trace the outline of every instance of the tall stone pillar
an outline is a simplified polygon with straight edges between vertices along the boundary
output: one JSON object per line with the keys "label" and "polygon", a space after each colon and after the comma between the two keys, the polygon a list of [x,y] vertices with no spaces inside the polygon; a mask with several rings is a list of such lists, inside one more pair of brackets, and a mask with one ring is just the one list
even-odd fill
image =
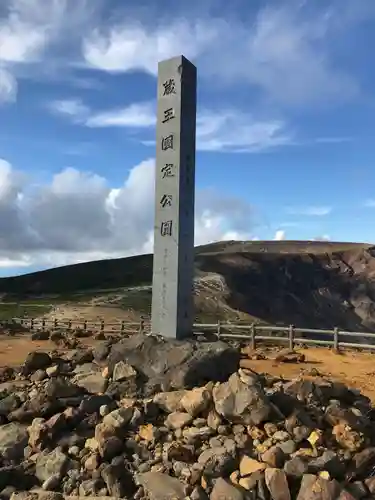
{"label": "tall stone pillar", "polygon": [[194,228],[196,121],[196,67],[182,55],[159,63],[158,70],[156,149],[155,213],[152,305],[152,333],[175,339],[182,339],[191,335],[194,316],[193,301],[194,253]]}

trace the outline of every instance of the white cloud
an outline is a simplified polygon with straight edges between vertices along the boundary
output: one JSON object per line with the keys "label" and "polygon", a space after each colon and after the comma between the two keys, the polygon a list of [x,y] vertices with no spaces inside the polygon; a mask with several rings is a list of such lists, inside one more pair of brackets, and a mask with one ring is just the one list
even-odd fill
{"label": "white cloud", "polygon": [[238,111],[227,111],[223,110],[217,113],[209,112],[204,112],[197,117],[197,148],[204,151],[216,151],[249,152],[262,150],[277,146],[289,144],[292,142],[292,138],[286,131],[286,126],[284,122],[275,120],[265,121],[258,121],[246,114]]}
{"label": "white cloud", "polygon": [[324,216],[330,214],[332,211],[332,207],[326,206],[312,206],[308,207],[290,207],[286,210],[290,215],[313,216]]}
{"label": "white cloud", "polygon": [[[112,257],[117,257],[152,251],[153,240],[154,186],[154,159],[149,159],[131,169],[123,185],[112,187],[104,177],[88,172],[82,172],[73,168],[68,168],[54,175],[49,183],[33,187],[27,186],[23,175],[15,170],[4,160],[0,160],[0,267],[38,265],[49,266]],[[251,233],[253,222],[248,204],[236,199],[228,198],[212,192],[197,193],[195,243],[200,244],[226,239],[248,239],[252,237]]]}
{"label": "white cloud", "polygon": [[277,230],[273,239],[276,241],[281,241],[286,239],[286,234],[284,230]]}
{"label": "white cloud", "polygon": [[369,199],[364,202],[364,206],[370,208],[374,208],[375,206],[375,199]]}
{"label": "white cloud", "polygon": [[130,19],[112,26],[107,26],[102,29],[96,29],[83,41],[83,55],[87,63],[95,68],[110,72],[123,72],[140,70],[156,75],[158,61],[170,58],[178,54],[189,54],[189,57],[194,58],[213,45],[218,37],[215,24],[211,26],[199,21],[192,23],[180,20],[172,20],[166,24],[156,24],[156,26],[147,26],[135,19]]}
{"label": "white cloud", "polygon": [[92,116],[88,118],[85,124],[89,127],[131,127],[138,128],[154,126],[156,118],[155,116],[153,103],[149,103],[139,103],[132,104],[127,107],[115,110],[101,112],[96,114],[92,114]]}
{"label": "white cloud", "polygon": [[79,123],[88,115],[90,111],[88,107],[84,105],[80,99],[73,98],[69,99],[52,101],[48,106],[51,112],[65,116],[77,121]]}
{"label": "white cloud", "polygon": [[188,14],[183,20],[179,18],[158,21],[153,19],[152,24],[128,15],[111,25],[107,24],[94,30],[83,42],[83,56],[90,67],[113,73],[120,72],[142,71],[155,75],[157,71],[157,62],[181,53],[195,61],[201,74],[212,78],[211,82],[252,86],[263,91],[265,96],[279,103],[303,105],[353,96],[357,91],[357,84],[351,76],[340,70],[331,57],[331,40],[337,28],[337,18],[341,16],[341,9],[337,9],[335,16],[327,15],[328,7],[319,11],[307,10],[306,1],[298,4],[288,4],[261,8],[254,18],[239,19],[233,17],[191,19]]}
{"label": "white cloud", "polygon": [[[257,120],[252,116],[238,110],[223,110],[217,111],[202,110],[197,117],[197,149],[203,151],[242,152],[250,152],[259,151],[282,145],[292,144],[293,140],[284,122],[279,120]],[[48,106],[51,111],[71,119],[73,122],[93,128],[120,127],[139,129],[149,129],[154,133],[156,121],[156,102],[148,102],[134,103],[126,107],[96,112],[90,110],[82,101],[75,99],[69,99],[51,102]],[[141,140],[142,144],[154,146],[155,142],[153,138],[152,140]]]}

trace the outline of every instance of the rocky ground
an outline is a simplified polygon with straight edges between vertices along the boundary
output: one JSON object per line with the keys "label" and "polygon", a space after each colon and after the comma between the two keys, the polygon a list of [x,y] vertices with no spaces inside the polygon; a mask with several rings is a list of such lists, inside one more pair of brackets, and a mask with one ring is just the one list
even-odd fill
{"label": "rocky ground", "polygon": [[[0,391],[0,498],[60,500],[64,497],[107,497],[162,500],[172,499],[253,500],[343,500],[375,498],[375,412],[368,398],[342,384],[317,376],[313,380],[302,377],[289,381],[275,376],[253,371],[252,367],[263,354],[217,342],[173,342],[149,336],[135,335],[119,342],[106,340],[91,348],[76,345],[75,349],[64,352],[30,352],[22,366],[2,368]],[[304,363],[303,355],[284,352],[278,355],[278,363]]]}

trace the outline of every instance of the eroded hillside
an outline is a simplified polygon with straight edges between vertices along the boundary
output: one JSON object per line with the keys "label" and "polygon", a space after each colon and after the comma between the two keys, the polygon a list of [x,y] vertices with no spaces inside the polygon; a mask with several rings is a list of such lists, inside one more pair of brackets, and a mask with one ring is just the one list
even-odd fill
{"label": "eroded hillside", "polygon": [[[330,328],[336,326],[350,330],[375,330],[375,247],[362,244],[314,242],[222,242],[196,248],[196,278],[194,288],[197,320],[255,320],[272,324],[288,324],[316,328]],[[4,301],[50,301],[60,305],[59,310],[63,312],[62,304],[66,304],[67,311],[81,304],[90,304],[85,313],[100,317],[100,307],[110,306],[114,316],[119,315],[119,309],[131,312],[132,317],[149,314],[151,302],[152,255],[145,255],[129,258],[102,261],[63,267],[17,277],[0,279],[0,290]],[[76,310],[76,314],[84,314],[84,307]]]}

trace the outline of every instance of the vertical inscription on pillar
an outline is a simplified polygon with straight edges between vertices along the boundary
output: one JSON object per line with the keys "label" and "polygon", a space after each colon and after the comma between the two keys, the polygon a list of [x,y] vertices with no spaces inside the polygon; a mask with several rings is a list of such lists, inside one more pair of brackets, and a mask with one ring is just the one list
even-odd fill
{"label": "vertical inscription on pillar", "polygon": [[153,284],[152,299],[152,333],[174,338],[183,338],[192,334],[193,312],[193,296],[192,292],[194,268],[194,207],[195,185],[195,141],[196,119],[196,67],[182,56],[158,63],[158,101],[156,141],[155,211]]}

